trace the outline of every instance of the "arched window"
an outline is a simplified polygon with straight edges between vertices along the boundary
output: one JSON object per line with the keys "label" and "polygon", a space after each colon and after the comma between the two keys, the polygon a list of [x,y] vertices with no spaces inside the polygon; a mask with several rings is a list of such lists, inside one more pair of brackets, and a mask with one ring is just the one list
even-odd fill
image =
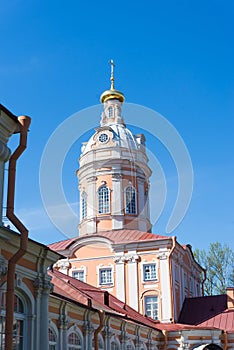
{"label": "arched window", "polygon": [[136,214],[136,191],[134,187],[130,186],[126,188],[125,193],[125,212],[128,214]]}
{"label": "arched window", "polygon": [[119,347],[115,341],[112,341],[111,344],[111,350],[119,350]]}
{"label": "arched window", "polygon": [[72,332],[68,337],[68,350],[78,350],[82,349],[82,341],[80,337],[76,332]]}
{"label": "arched window", "polygon": [[[26,321],[26,314],[24,305],[22,300],[16,294],[14,297],[14,311],[13,332],[13,339],[14,349],[21,349],[25,346],[26,340],[26,336],[24,333],[24,325]],[[5,321],[6,309],[5,311],[6,303],[6,293],[3,293],[1,297],[0,310],[0,349],[4,348],[5,346]]]}
{"label": "arched window", "polygon": [[108,117],[111,118],[113,117],[113,108],[111,105],[108,109]]}
{"label": "arched window", "polygon": [[149,317],[150,317],[155,320],[159,319],[158,318],[158,296],[145,296],[144,300],[145,304],[145,314]]}
{"label": "arched window", "polygon": [[109,213],[110,211],[110,192],[108,187],[107,186],[103,186],[99,188],[98,193],[98,213],[101,214]]}
{"label": "arched window", "polygon": [[127,343],[126,350],[135,350],[135,346],[133,345],[132,341],[130,341]]}
{"label": "arched window", "polygon": [[49,350],[56,350],[57,348],[57,339],[55,331],[54,331],[50,326],[48,330],[49,346]]}
{"label": "arched window", "polygon": [[87,216],[87,196],[86,192],[82,192],[81,199],[81,212],[82,220],[86,218]]}

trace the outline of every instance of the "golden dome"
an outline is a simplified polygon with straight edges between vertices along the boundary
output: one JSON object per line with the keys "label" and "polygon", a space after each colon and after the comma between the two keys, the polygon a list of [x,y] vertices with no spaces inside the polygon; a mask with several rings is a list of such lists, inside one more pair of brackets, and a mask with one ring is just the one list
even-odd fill
{"label": "golden dome", "polygon": [[111,90],[107,90],[102,93],[100,97],[100,101],[103,103],[111,99],[116,99],[120,101],[120,102],[124,102],[125,98],[122,92],[119,91],[114,89],[109,89]]}
{"label": "golden dome", "polygon": [[124,95],[123,93],[119,91],[114,88],[114,65],[115,67],[113,60],[110,60],[111,68],[111,76],[110,80],[111,82],[111,86],[110,90],[107,90],[102,93],[100,97],[101,104],[107,101],[112,99],[116,99],[123,103],[125,99]]}

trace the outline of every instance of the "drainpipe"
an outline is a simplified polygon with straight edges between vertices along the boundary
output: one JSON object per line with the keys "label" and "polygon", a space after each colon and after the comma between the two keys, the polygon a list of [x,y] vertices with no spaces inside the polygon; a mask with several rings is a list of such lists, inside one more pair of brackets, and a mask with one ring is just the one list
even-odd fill
{"label": "drainpipe", "polygon": [[176,236],[172,236],[172,247],[170,252],[169,255],[168,259],[169,263],[169,270],[171,286],[171,292],[172,290],[171,297],[171,313],[172,317],[171,318],[171,322],[174,323],[174,294],[173,283],[172,266],[172,259],[170,262],[170,258],[172,254],[175,249],[176,245]]}
{"label": "drainpipe", "polygon": [[167,346],[168,342],[168,331],[166,330],[162,330],[162,332],[164,336],[164,344],[161,350],[165,350]]}
{"label": "drainpipe", "polygon": [[103,310],[98,310],[99,317],[100,321],[100,323],[98,327],[94,332],[94,350],[98,350],[98,334],[102,329],[104,325],[105,311]]}
{"label": "drainpipe", "polygon": [[223,335],[224,345],[223,349],[226,350],[227,350],[228,343],[227,332],[225,331],[223,331]]}
{"label": "drainpipe", "polygon": [[7,208],[6,217],[10,220],[20,233],[20,246],[18,250],[8,261],[7,282],[6,307],[6,318],[5,341],[5,350],[13,350],[13,330],[14,310],[14,306],[15,274],[16,264],[22,256],[26,253],[27,249],[28,237],[28,231],[22,223],[16,216],[14,213],[15,184],[16,167],[16,163],[19,158],[26,148],[27,142],[27,137],[28,129],[32,118],[25,116],[19,116],[18,120],[20,124],[20,140],[19,145],[11,156],[9,162],[8,182],[7,201]]}

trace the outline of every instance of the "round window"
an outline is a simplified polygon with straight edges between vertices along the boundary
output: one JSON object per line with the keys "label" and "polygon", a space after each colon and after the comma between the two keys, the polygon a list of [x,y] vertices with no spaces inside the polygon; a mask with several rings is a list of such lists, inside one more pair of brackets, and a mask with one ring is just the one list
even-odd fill
{"label": "round window", "polygon": [[106,143],[107,142],[109,138],[107,134],[104,133],[100,135],[99,138],[98,138],[101,143]]}

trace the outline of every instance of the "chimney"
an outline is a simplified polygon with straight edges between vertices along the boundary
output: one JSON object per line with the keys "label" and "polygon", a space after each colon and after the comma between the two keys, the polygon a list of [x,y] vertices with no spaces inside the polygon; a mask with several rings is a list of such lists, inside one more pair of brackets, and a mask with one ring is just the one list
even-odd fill
{"label": "chimney", "polygon": [[227,305],[228,309],[234,308],[234,287],[228,287],[227,289],[226,287],[227,299]]}

